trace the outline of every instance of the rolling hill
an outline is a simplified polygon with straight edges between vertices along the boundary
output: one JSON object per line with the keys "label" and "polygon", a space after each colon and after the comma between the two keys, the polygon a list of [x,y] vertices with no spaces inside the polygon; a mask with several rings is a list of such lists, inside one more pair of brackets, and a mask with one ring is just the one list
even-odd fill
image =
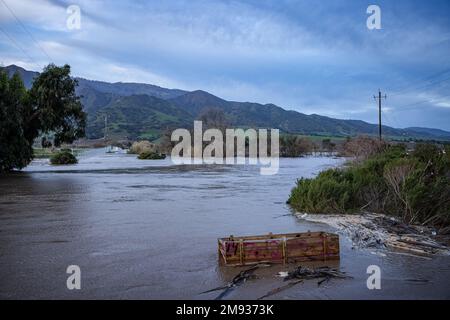
{"label": "rolling hill", "polygon": [[[273,104],[264,104],[245,102],[227,101],[200,89],[192,92],[176,89],[169,89],[149,84],[116,82],[112,83],[77,78],[79,85],[76,93],[81,96],[81,100],[88,115],[87,133],[89,138],[98,138],[104,135],[105,116],[108,118],[108,135],[113,137],[134,139],[141,138],[155,139],[166,128],[189,127],[202,111],[209,108],[217,108],[223,110],[230,124],[237,127],[277,128],[286,133],[331,136],[352,136],[360,134],[374,135],[378,134],[378,126],[359,120],[345,120],[332,118],[314,114],[309,115],[290,110],[286,110]],[[450,141],[450,132],[437,129],[416,127],[401,129],[383,126],[383,133],[388,136],[407,139],[442,140]],[[37,72],[29,71],[14,65],[2,68],[11,76],[16,72],[20,74],[25,84],[29,89]]]}
{"label": "rolling hill", "polygon": [[107,128],[109,136],[120,137],[139,138],[153,139],[158,137],[158,133],[169,127],[187,127],[191,126],[194,119],[189,113],[165,100],[155,97],[141,94],[141,95],[122,96],[112,100],[106,105],[95,112],[88,113],[88,123],[87,130],[93,137],[98,137],[103,135],[105,123],[105,117],[107,116],[108,125]]}

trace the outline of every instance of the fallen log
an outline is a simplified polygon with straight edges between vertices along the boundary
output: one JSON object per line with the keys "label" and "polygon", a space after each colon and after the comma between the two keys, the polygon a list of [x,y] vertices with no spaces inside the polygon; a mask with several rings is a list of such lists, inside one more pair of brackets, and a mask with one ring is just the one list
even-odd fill
{"label": "fallen log", "polygon": [[392,249],[397,249],[402,251],[406,251],[414,254],[417,255],[429,256],[433,254],[433,252],[429,252],[407,244],[396,241],[390,241],[386,243],[386,246],[391,248]]}
{"label": "fallen log", "polygon": [[419,241],[401,238],[396,241],[398,241],[413,245],[428,247],[435,249],[446,249],[446,247],[438,244],[437,243],[433,243],[426,241]]}
{"label": "fallen log", "polygon": [[428,256],[420,255],[416,255],[411,253],[405,252],[390,251],[389,254],[391,254],[402,255],[411,257],[418,258],[426,260],[432,260],[432,258]]}

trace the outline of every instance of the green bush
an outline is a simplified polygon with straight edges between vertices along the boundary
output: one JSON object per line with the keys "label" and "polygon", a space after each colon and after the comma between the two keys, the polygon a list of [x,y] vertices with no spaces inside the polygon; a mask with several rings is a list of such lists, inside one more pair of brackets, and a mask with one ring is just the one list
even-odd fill
{"label": "green bush", "polygon": [[148,151],[143,151],[145,152],[140,153],[138,157],[138,159],[145,160],[152,160],[165,159],[166,157],[166,155],[164,154]]}
{"label": "green bush", "polygon": [[60,165],[75,164],[78,162],[76,157],[71,153],[70,149],[62,149],[62,150],[58,152],[51,156],[50,161],[52,165]]}
{"label": "green bush", "polygon": [[291,196],[288,202],[296,209],[300,211],[306,211],[315,213],[330,212],[342,213],[351,211],[353,206],[354,192],[352,183],[347,173],[341,170],[330,169],[319,174],[317,178],[313,179],[300,179],[297,183],[297,187],[292,190]]}
{"label": "green bush", "polygon": [[413,153],[408,154],[402,145],[388,147],[382,152],[372,156],[362,162],[349,164],[346,168],[331,169],[321,172],[315,179],[299,179],[296,186],[292,191],[288,202],[295,210],[314,213],[351,213],[366,210],[398,216],[406,222],[439,225],[448,225],[450,221],[450,160],[448,153],[433,145],[418,145]]}

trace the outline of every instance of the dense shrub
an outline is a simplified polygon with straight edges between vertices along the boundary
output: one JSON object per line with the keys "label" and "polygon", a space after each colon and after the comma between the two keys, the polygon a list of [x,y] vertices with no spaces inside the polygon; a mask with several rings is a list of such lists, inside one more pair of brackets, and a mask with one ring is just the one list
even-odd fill
{"label": "dense shrub", "polygon": [[62,150],[58,152],[51,156],[50,160],[51,164],[56,165],[60,165],[75,164],[78,162],[77,159],[72,153],[69,149],[62,149]]}
{"label": "dense shrub", "polygon": [[138,159],[145,160],[152,160],[165,159],[167,155],[155,152],[146,151],[139,154]]}
{"label": "dense shrub", "polygon": [[315,213],[351,213],[366,210],[393,215],[400,217],[406,222],[439,225],[448,225],[450,221],[450,161],[448,147],[445,151],[435,146],[429,145],[417,145],[414,153],[408,154],[403,145],[389,146],[379,153],[369,157],[364,161],[351,163],[348,167],[328,170],[322,172],[314,179],[298,179],[297,186],[292,190],[288,203],[297,210]]}

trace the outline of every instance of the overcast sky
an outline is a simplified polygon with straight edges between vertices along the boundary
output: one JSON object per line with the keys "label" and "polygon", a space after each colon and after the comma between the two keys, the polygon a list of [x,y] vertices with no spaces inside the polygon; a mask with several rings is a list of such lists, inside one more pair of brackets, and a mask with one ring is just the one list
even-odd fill
{"label": "overcast sky", "polygon": [[[0,61],[3,65],[16,64],[30,70],[39,71],[51,61],[59,65],[66,63],[70,64],[74,75],[96,80],[150,83],[165,87],[189,90],[201,89],[229,100],[274,103],[284,108],[345,119],[359,119],[374,123],[377,119],[377,108],[373,95],[380,89],[388,96],[383,108],[385,124],[396,127],[424,126],[450,130],[450,0],[412,1],[403,0],[379,1],[350,0],[334,1],[257,0],[251,1],[176,0],[164,1],[72,1],[0,0]],[[371,3],[381,7],[381,30],[369,30],[366,25],[367,8]],[[81,11],[81,29],[69,29],[67,7],[73,4],[78,5]]]}

